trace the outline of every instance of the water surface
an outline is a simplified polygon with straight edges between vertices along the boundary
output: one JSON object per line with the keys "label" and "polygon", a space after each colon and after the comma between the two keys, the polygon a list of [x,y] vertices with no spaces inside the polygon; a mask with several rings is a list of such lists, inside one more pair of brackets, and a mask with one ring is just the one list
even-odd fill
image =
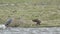
{"label": "water surface", "polygon": [[15,28],[9,27],[11,28],[4,29],[0,29],[0,34],[60,34],[60,27],[50,27],[48,28],[49,27],[44,28],[46,27],[40,28],[18,28],[20,27]]}

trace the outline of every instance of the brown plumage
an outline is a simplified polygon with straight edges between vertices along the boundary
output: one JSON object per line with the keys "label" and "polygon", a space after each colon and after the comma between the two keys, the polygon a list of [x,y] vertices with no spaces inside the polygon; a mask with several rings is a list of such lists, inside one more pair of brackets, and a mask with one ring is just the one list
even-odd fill
{"label": "brown plumage", "polygon": [[31,21],[36,22],[37,25],[40,25],[41,21],[38,19],[34,19]]}

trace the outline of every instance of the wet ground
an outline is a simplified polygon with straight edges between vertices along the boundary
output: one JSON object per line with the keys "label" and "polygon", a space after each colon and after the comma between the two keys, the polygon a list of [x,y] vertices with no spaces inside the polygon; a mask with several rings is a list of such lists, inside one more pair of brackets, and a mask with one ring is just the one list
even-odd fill
{"label": "wet ground", "polygon": [[60,27],[48,27],[50,28],[46,27],[47,28],[44,27],[42,28],[10,28],[4,29],[0,29],[0,34],[60,34]]}

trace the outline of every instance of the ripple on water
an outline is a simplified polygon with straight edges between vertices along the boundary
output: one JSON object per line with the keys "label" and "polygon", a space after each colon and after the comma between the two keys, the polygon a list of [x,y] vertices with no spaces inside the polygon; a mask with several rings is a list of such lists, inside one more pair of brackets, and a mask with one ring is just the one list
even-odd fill
{"label": "ripple on water", "polygon": [[0,34],[60,34],[60,27],[53,27],[51,28],[9,28],[1,30],[0,29]]}

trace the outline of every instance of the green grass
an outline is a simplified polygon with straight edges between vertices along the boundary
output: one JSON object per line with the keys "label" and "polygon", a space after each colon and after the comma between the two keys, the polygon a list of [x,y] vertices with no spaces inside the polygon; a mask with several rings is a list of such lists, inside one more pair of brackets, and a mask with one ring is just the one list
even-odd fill
{"label": "green grass", "polygon": [[[60,26],[60,0],[0,0],[0,20],[1,18],[0,23],[4,23],[7,19],[7,18],[12,17],[13,18],[17,18],[21,17],[26,20],[31,20],[37,18],[41,20],[42,21],[41,25],[40,25],[37,27],[43,26]],[[25,25],[23,23],[23,27],[35,27],[36,25],[32,26],[30,25],[32,24],[28,25],[29,24]],[[4,5],[4,4],[8,4],[9,5]],[[30,23],[29,21],[28,23]],[[20,26],[21,28],[21,25]]]}

